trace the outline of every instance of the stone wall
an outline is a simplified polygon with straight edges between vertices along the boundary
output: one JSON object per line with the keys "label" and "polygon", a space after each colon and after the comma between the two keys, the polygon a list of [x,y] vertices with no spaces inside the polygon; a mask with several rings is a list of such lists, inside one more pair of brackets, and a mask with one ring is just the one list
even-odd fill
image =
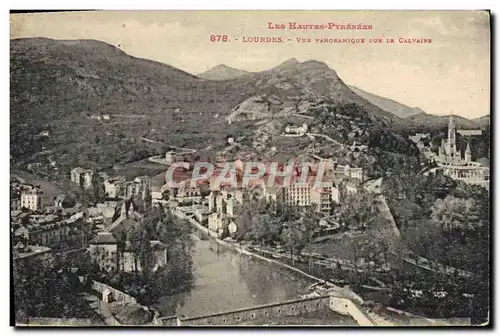
{"label": "stone wall", "polygon": [[364,313],[358,305],[354,302],[347,298],[340,297],[330,296],[329,301],[329,307],[334,311],[340,314],[344,315],[348,315],[352,317],[360,326],[372,326],[377,325],[368,315]]}
{"label": "stone wall", "polygon": [[332,296],[315,297],[265,305],[232,311],[190,318],[180,319],[175,316],[171,317],[157,318],[154,324],[166,326],[196,326],[219,325],[238,325],[258,319],[269,319],[271,322],[273,318],[295,316],[319,312],[330,309],[335,312],[352,318],[361,326],[373,326],[377,324],[366,314],[361,309],[356,303],[347,298]]}
{"label": "stone wall", "polygon": [[102,292],[106,289],[110,290],[112,294],[113,300],[113,301],[117,301],[121,303],[130,303],[137,304],[137,300],[133,297],[114,288],[108,285],[96,281],[92,281],[92,289],[102,294]]}
{"label": "stone wall", "polygon": [[305,299],[261,306],[229,312],[191,318],[183,319],[180,321],[182,326],[220,325],[235,325],[250,321],[258,318],[271,319],[274,317],[291,316],[295,316],[320,311],[329,308],[329,298],[328,296]]}

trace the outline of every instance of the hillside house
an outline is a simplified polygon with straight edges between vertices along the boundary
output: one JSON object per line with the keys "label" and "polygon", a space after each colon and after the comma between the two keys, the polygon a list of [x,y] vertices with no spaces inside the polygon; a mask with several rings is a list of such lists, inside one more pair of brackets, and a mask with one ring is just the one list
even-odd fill
{"label": "hillside house", "polygon": [[80,188],[87,189],[93,188],[92,187],[93,177],[94,173],[93,170],[89,169],[85,169],[80,167],[77,167],[71,170],[71,181],[77,184]]}
{"label": "hillside house", "polygon": [[308,126],[305,122],[303,125],[299,126],[291,126],[287,125],[285,129],[285,134],[302,135],[304,135],[308,130]]}

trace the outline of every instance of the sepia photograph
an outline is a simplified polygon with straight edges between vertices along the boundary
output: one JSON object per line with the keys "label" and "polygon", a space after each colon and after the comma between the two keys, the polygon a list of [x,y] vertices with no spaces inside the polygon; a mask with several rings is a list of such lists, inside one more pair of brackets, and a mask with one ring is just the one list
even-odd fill
{"label": "sepia photograph", "polygon": [[10,239],[11,325],[18,327],[272,327],[491,327],[491,274],[492,228],[490,208],[491,122],[491,12],[486,10],[353,11],[313,10],[101,10],[97,11],[10,12]]}

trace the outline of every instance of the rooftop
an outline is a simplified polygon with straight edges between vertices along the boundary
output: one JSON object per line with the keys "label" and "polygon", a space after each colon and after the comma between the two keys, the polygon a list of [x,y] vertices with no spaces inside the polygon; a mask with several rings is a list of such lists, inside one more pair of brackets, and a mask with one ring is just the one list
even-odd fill
{"label": "rooftop", "polygon": [[97,236],[93,238],[90,242],[90,244],[116,244],[117,242],[113,234],[108,232],[99,232]]}
{"label": "rooftop", "polygon": [[[27,246],[24,252],[19,252],[15,253],[14,258],[14,260],[17,260],[44,253],[50,252],[52,250],[48,247],[44,246]],[[19,246],[19,248],[23,247],[24,249],[24,246]],[[18,247],[19,244],[15,246]]]}

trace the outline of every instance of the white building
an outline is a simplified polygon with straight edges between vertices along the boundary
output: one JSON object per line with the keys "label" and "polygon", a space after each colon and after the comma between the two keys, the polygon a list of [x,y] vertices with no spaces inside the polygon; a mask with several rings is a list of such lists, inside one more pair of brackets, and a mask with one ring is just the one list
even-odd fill
{"label": "white building", "polygon": [[287,134],[304,135],[308,130],[308,126],[305,122],[302,126],[293,126],[287,125],[285,129],[285,133]]}
{"label": "white building", "polygon": [[42,201],[41,196],[43,193],[40,188],[33,186],[25,186],[21,191],[21,208],[25,208],[33,211],[37,211],[41,209],[42,207]]}
{"label": "white building", "polygon": [[85,169],[78,167],[77,167],[72,170],[71,171],[71,181],[75,183],[79,186],[84,189],[87,189],[92,188],[92,184],[93,176],[94,172],[93,171],[89,169]]}
{"label": "white building", "polygon": [[123,185],[125,182],[125,177],[121,176],[110,178],[104,181],[104,187],[107,197],[112,198],[118,198],[123,189]]}

